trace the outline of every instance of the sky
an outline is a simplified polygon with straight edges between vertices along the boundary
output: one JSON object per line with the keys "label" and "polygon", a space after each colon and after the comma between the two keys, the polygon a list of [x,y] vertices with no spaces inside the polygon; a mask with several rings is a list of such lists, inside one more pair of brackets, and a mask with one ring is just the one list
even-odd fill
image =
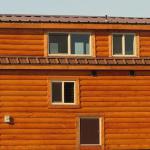
{"label": "sky", "polygon": [[120,16],[125,17],[123,16],[130,17],[150,17],[150,0],[0,0],[0,14],[30,14],[51,15],[83,15],[88,16],[86,15],[93,16],[102,16],[106,15],[111,16]]}

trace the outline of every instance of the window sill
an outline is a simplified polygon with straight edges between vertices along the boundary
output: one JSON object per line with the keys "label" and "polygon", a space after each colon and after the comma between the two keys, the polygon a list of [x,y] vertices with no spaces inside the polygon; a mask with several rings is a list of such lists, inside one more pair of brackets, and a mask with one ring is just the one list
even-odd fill
{"label": "window sill", "polygon": [[137,58],[139,56],[135,55],[113,55],[110,57],[129,57],[129,58],[133,57]]}
{"label": "window sill", "polygon": [[51,55],[52,57],[55,56],[56,58],[56,56],[60,57],[64,56],[65,57],[94,57],[92,55],[88,54],[48,54],[49,58]]}
{"label": "window sill", "polygon": [[68,104],[70,105],[64,104],[58,104],[60,105],[56,104],[52,104],[47,107],[50,109],[76,109],[80,108],[80,105],[78,104]]}

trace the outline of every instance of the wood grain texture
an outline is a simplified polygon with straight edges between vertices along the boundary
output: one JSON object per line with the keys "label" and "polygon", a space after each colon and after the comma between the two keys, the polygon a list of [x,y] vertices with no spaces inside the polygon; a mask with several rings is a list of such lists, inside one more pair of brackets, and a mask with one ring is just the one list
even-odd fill
{"label": "wood grain texture", "polygon": [[41,30],[21,29],[23,30],[17,29],[0,29],[0,55],[3,56],[43,56],[44,54],[44,32]]}
{"label": "wood grain texture", "polygon": [[[10,71],[2,72],[0,75],[0,145],[2,150],[51,150],[90,150],[88,149],[95,150],[117,150],[148,149],[150,146],[150,119],[149,121],[150,113],[150,72],[146,71],[137,71],[138,76],[128,76],[126,71],[115,72],[111,71],[102,72],[100,76],[95,77],[89,76],[89,72],[83,74],[79,71],[73,72],[72,76],[68,76],[68,73],[63,71],[51,72],[52,71],[39,73],[32,71],[28,71],[18,75],[19,71],[15,73]],[[69,107],[53,108],[49,107],[50,104],[49,85],[50,80],[58,77],[60,80],[60,75],[63,78],[72,78],[79,79],[80,99],[80,107],[74,108]],[[101,146],[81,146],[77,145],[77,130],[79,126],[77,120],[83,114],[89,116],[94,116],[95,114],[104,117],[104,134],[103,138],[105,145]],[[4,115],[11,115],[14,119],[14,123],[9,125],[2,122]]]}
{"label": "wood grain texture", "polygon": [[104,33],[104,31],[102,32],[98,31],[100,32],[96,32],[95,35],[95,45],[96,57],[109,57],[109,32],[105,31]]}

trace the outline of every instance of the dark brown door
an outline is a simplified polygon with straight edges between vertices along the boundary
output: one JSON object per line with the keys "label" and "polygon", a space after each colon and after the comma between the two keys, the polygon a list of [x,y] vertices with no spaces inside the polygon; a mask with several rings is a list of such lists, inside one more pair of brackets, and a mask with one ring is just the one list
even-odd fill
{"label": "dark brown door", "polygon": [[80,118],[80,144],[100,144],[99,127],[99,118]]}

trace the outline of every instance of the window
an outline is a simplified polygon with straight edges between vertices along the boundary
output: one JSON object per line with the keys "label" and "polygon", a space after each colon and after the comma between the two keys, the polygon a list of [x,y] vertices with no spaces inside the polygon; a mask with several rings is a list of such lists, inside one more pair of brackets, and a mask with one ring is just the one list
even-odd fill
{"label": "window", "polygon": [[131,56],[136,55],[135,39],[135,34],[131,33],[126,33],[122,34],[120,33],[116,33],[114,34],[113,35],[113,43],[112,41],[113,47],[113,55],[116,56]]}
{"label": "window", "polygon": [[101,144],[100,139],[100,125],[101,127],[100,122],[101,124],[100,119],[101,118],[92,118],[88,117],[90,118],[80,118],[80,144],[83,145],[81,144],[86,145],[99,145]]}
{"label": "window", "polygon": [[90,34],[88,33],[49,33],[49,54],[57,55],[61,54],[72,55],[90,55]]}
{"label": "window", "polygon": [[55,104],[74,104],[75,102],[75,81],[52,81],[51,85],[52,91],[51,89],[52,93],[52,103]]}

